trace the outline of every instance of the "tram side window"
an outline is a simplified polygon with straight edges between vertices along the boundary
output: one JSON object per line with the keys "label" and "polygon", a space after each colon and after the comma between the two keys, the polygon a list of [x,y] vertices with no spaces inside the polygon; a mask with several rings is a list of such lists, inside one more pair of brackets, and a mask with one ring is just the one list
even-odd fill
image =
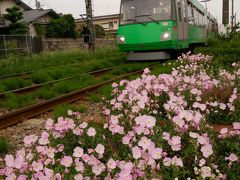
{"label": "tram side window", "polygon": [[202,26],[203,26],[203,16],[201,12],[199,12],[199,21],[200,21],[199,25]]}
{"label": "tram side window", "polygon": [[198,12],[196,8],[194,8],[194,15],[195,25],[199,25],[199,16]]}
{"label": "tram side window", "polygon": [[178,18],[181,23],[182,20],[182,8],[181,3],[183,3],[179,0],[178,1],[177,5],[178,3]]}
{"label": "tram side window", "polygon": [[188,16],[189,24],[194,24],[194,22],[193,11],[192,6],[189,2],[188,7]]}

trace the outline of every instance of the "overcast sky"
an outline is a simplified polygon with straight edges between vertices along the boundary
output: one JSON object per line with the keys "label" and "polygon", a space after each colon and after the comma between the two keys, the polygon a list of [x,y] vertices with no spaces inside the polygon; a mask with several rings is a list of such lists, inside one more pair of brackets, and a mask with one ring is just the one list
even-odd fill
{"label": "overcast sky", "polygon": [[[43,9],[48,9],[50,8],[55,10],[56,12],[65,14],[68,13],[73,14],[74,18],[79,18],[79,14],[85,14],[85,0],[39,0],[43,6]],[[93,0],[94,2],[94,16],[113,14],[119,13],[120,4],[120,0]],[[217,18],[219,23],[221,23],[222,17],[222,0],[211,0],[211,2],[207,2],[208,6],[210,12]],[[240,21],[240,0],[235,0],[235,11],[237,14],[237,21]],[[35,8],[35,0],[23,0],[24,2],[34,8]]]}

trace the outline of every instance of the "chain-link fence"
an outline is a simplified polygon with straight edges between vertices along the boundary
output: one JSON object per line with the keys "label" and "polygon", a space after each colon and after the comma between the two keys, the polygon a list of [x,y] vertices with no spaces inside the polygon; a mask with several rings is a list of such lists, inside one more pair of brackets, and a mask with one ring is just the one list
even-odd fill
{"label": "chain-link fence", "polygon": [[[39,42],[39,38],[34,38],[30,36],[24,35],[0,35],[0,56],[7,56],[13,54],[30,54],[35,53],[42,50],[41,49],[40,47],[37,46],[41,46],[41,39]],[[36,42],[37,40],[37,44]]]}

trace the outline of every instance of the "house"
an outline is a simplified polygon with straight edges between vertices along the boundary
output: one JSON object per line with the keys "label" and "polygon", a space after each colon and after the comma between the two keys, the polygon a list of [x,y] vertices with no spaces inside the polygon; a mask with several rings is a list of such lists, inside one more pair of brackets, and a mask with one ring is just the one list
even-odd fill
{"label": "house", "polygon": [[52,19],[58,18],[61,16],[51,9],[44,10],[42,9],[33,9],[35,10],[31,10],[25,11],[23,13],[23,19],[22,21],[26,23],[28,25],[29,29],[29,35],[34,36],[32,37],[39,36],[45,36],[45,32],[46,26],[50,21]]}
{"label": "house", "polygon": [[20,0],[0,0],[0,27],[6,27],[10,24],[8,23],[7,23],[3,17],[3,13],[4,14],[8,13],[6,11],[7,8],[11,8],[11,7],[15,6],[19,7],[22,12],[25,11],[33,9],[26,4]]}
{"label": "house", "polygon": [[[96,24],[101,25],[104,29],[107,35],[109,35],[116,36],[119,24],[119,14],[115,14],[111,15],[97,16],[93,17],[93,23]],[[80,31],[85,24],[84,20],[81,18],[75,20],[76,28],[77,31]]]}
{"label": "house", "polygon": [[10,22],[6,21],[3,17],[3,14],[7,14],[6,9],[15,6],[19,7],[23,14],[23,19],[20,21],[27,24],[29,29],[29,35],[32,36],[37,36],[39,35],[44,37],[46,24],[48,24],[51,19],[54,19],[60,17],[54,10],[49,9],[45,10],[41,9],[33,9],[20,0],[0,0],[0,28],[5,28],[9,26]]}

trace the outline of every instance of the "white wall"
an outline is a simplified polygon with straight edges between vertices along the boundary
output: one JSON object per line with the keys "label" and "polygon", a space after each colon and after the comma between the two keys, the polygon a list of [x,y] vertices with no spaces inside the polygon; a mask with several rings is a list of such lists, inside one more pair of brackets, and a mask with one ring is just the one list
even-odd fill
{"label": "white wall", "polygon": [[[7,13],[6,10],[8,8],[10,8],[14,6],[17,6],[15,2],[11,0],[2,0],[4,1],[0,1],[0,14],[2,15]],[[22,12],[23,11],[25,10],[23,8],[18,6]]]}

